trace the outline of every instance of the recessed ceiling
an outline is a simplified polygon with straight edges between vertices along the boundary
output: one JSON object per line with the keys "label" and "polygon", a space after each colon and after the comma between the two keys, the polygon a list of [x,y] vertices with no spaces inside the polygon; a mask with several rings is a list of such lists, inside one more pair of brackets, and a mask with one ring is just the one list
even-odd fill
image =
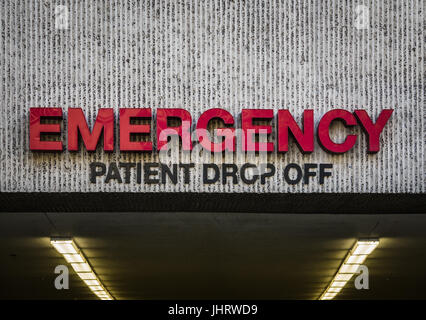
{"label": "recessed ceiling", "polygon": [[426,278],[423,271],[426,267],[424,252],[426,248],[426,216],[408,214],[376,215],[213,213],[157,212],[146,213],[0,213],[0,220],[0,272],[1,278],[0,299],[92,299],[96,298],[70,267],[70,290],[58,290],[54,288],[55,266],[67,263],[50,245],[50,236],[71,236],[82,250],[109,291],[118,299],[317,299],[330,281],[350,248],[359,237],[380,237],[380,244],[366,262],[370,275],[370,290],[356,290],[352,279],[336,299],[361,299],[426,298]]}

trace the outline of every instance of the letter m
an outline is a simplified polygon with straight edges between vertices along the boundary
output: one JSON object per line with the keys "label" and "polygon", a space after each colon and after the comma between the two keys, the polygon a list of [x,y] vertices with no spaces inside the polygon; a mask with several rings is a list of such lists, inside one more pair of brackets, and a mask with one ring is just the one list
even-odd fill
{"label": "letter m", "polygon": [[99,109],[98,113],[92,132],[90,132],[86,119],[81,108],[68,108],[68,150],[73,151],[78,151],[79,143],[79,132],[85,146],[88,151],[95,151],[103,129],[104,143],[104,151],[113,151],[114,147],[114,112],[112,108],[103,108]]}

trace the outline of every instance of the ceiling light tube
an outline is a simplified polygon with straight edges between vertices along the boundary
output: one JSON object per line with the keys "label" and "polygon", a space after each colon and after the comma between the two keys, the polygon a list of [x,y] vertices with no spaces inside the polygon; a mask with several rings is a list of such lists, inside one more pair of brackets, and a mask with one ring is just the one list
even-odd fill
{"label": "ceiling light tube", "polygon": [[92,272],[80,272],[76,274],[83,280],[93,280],[97,279],[96,275]]}
{"label": "ceiling light tube", "polygon": [[65,259],[68,263],[81,263],[85,262],[83,257],[79,254],[63,254],[63,255]]}
{"label": "ceiling light tube", "polygon": [[368,255],[351,255],[346,262],[346,264],[362,264],[364,262]]}
{"label": "ceiling light tube", "polygon": [[71,265],[73,268],[77,273],[82,272],[88,272],[92,271],[90,265],[87,263],[72,263]]}
{"label": "ceiling light tube", "polygon": [[359,265],[360,264],[343,264],[340,269],[339,272],[340,273],[348,273],[353,274],[358,271]]}
{"label": "ceiling light tube", "polygon": [[81,251],[72,239],[68,238],[51,238],[51,243],[53,247],[57,250],[72,267],[79,277],[84,281],[91,291],[97,295],[100,299],[105,300],[113,300],[113,298],[110,294],[105,288],[100,280],[97,276],[87,260]]}
{"label": "ceiling light tube", "polygon": [[354,245],[346,256],[339,268],[337,272],[330,283],[318,299],[323,300],[328,300],[332,299],[339,293],[346,284],[358,270],[360,265],[365,261],[369,254],[371,254],[379,244],[379,239],[368,239],[364,240],[358,240]]}
{"label": "ceiling light tube", "polygon": [[54,248],[61,254],[78,254],[78,249],[74,244],[72,240],[66,240],[54,239],[56,240],[51,240],[51,243]]}
{"label": "ceiling light tube", "polygon": [[94,285],[94,286],[91,285],[89,286],[90,290],[95,291],[104,291],[103,287],[98,285]]}
{"label": "ceiling light tube", "polygon": [[338,281],[349,281],[353,274],[345,273],[339,273],[335,276],[335,280]]}
{"label": "ceiling light tube", "polygon": [[85,285],[92,286],[100,286],[100,284],[98,280],[85,280],[83,281],[87,284]]}

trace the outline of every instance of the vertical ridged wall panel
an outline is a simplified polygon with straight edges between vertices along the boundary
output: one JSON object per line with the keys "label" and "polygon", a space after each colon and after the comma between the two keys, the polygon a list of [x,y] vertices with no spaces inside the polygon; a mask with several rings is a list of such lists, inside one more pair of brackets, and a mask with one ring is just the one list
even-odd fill
{"label": "vertical ridged wall panel", "polygon": [[[71,192],[76,191],[169,192],[302,192],[425,193],[425,143],[424,4],[422,0],[374,1],[361,1],[369,11],[368,29],[356,29],[356,4],[350,0],[316,1],[185,1],[167,0],[135,1],[61,1],[6,1],[1,5],[0,92],[0,188],[1,192]],[[376,118],[383,108],[396,109],[381,136],[381,152],[367,155],[365,136],[358,127],[350,131],[360,135],[356,145],[351,151],[342,155],[330,155],[323,151],[316,142],[314,154],[302,155],[294,144],[285,155],[271,154],[268,160],[277,166],[277,174],[264,185],[202,184],[200,171],[196,169],[189,184],[145,184],[105,183],[100,178],[95,185],[89,182],[89,163],[93,161],[114,162],[156,161],[158,156],[154,154],[88,152],[36,153],[29,151],[29,107],[62,107],[65,113],[68,107],[82,107],[91,126],[100,107],[113,107],[118,118],[118,107],[151,107],[154,111],[158,108],[182,107],[190,111],[195,122],[203,111],[217,107],[227,109],[238,119],[242,108],[288,108],[299,122],[304,109],[314,109],[316,125],[324,113],[334,108],[353,110],[363,108]],[[287,163],[334,163],[333,174],[323,185],[317,183],[289,185],[282,180],[282,170]],[[59,3],[67,6],[69,14],[68,29],[57,29],[55,8]],[[343,139],[348,130],[337,126],[332,130],[336,140]],[[66,121],[64,121],[62,139],[66,142]]]}

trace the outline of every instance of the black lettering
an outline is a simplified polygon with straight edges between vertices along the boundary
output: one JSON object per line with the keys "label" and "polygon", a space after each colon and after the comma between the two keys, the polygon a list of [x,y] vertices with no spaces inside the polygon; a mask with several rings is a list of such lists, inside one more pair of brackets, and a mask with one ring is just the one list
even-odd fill
{"label": "black lettering", "polygon": [[162,184],[165,184],[166,182],[166,177],[168,176],[173,184],[177,184],[178,176],[177,164],[173,164],[173,173],[168,166],[164,164],[161,164],[161,174]]}
{"label": "black lettering", "polygon": [[[298,164],[292,163],[290,164],[288,164],[284,170],[284,178],[286,182],[287,183],[291,185],[297,184],[301,180],[303,173],[302,175],[302,170],[300,166]],[[295,179],[290,179],[289,173],[291,169],[296,169],[297,173],[297,175]]]}
{"label": "black lettering", "polygon": [[154,175],[158,176],[158,171],[152,169],[160,167],[158,163],[146,163],[144,166],[144,183],[148,184],[152,184],[159,183],[159,179],[157,178],[152,178],[150,177]]}
{"label": "black lettering", "polygon": [[184,182],[185,184],[189,184],[190,182],[190,168],[192,168],[196,165],[193,163],[189,163],[191,164],[180,164],[179,166],[184,169]]}
{"label": "black lettering", "polygon": [[257,168],[256,165],[248,163],[245,163],[241,168],[240,170],[241,174],[240,173],[241,179],[242,181],[247,184],[254,184],[257,180],[259,177],[259,175],[253,174],[253,177],[250,179],[246,177],[246,171],[250,168]]}
{"label": "black lettering", "polygon": [[136,167],[137,172],[137,176],[136,181],[138,184],[141,184],[142,172],[142,165],[139,161],[139,163],[137,163],[137,169]]}
{"label": "black lettering", "polygon": [[134,163],[124,163],[120,162],[119,165],[120,168],[125,168],[125,178],[124,180],[126,184],[130,183],[131,172],[131,168],[135,167],[137,165]]}
{"label": "black lettering", "polygon": [[330,172],[324,170],[327,169],[331,169],[333,168],[333,164],[320,164],[319,169],[319,183],[322,184],[324,183],[324,178],[327,177],[331,176],[333,174]]}
{"label": "black lettering", "polygon": [[[237,174],[238,168],[236,164],[222,164],[222,184],[226,184],[227,180],[227,177],[232,177],[233,179],[233,183],[236,184],[238,183]],[[228,169],[230,169],[233,171],[229,172],[228,173]]]}
{"label": "black lettering", "polygon": [[121,175],[116,163],[115,162],[111,162],[109,166],[107,176],[106,175],[105,183],[109,183],[110,180],[114,180],[113,179],[118,181],[118,183],[122,183]]}
{"label": "black lettering", "polygon": [[[276,170],[276,169],[274,165],[268,162],[266,166],[269,171],[261,174],[261,184],[265,184],[266,177],[267,178],[271,177],[275,174]],[[260,171],[263,172],[263,170]]]}
{"label": "black lettering", "polygon": [[[106,172],[106,166],[104,163],[100,162],[92,162],[94,163],[90,163],[90,182],[92,183],[96,183],[96,177],[104,175]],[[100,169],[98,172],[97,168],[101,168]]]}
{"label": "black lettering", "polygon": [[316,176],[316,172],[311,172],[310,169],[315,168],[319,167],[317,166],[319,165],[311,163],[308,163],[304,164],[304,184],[308,184],[309,182],[309,177],[313,177]]}
{"label": "black lettering", "polygon": [[[211,183],[216,183],[219,179],[220,173],[218,165],[214,164],[203,164],[203,182],[204,184]],[[209,178],[208,172],[210,168],[214,170],[214,176],[213,178]]]}

